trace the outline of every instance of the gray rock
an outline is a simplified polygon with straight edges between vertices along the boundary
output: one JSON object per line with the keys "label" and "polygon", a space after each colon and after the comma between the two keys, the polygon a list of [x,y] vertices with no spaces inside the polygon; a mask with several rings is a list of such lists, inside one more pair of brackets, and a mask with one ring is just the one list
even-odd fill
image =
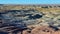
{"label": "gray rock", "polygon": [[[22,25],[23,26],[22,24],[30,25],[35,23],[36,24],[37,23],[36,19],[38,19],[42,17],[43,15],[43,14],[35,10],[11,10],[7,11],[3,13],[1,13],[1,18],[6,22],[2,24],[7,24],[5,25],[10,24],[14,25],[12,24],[14,24],[15,27],[15,24],[17,28],[18,27]],[[18,25],[19,24],[21,25]]]}

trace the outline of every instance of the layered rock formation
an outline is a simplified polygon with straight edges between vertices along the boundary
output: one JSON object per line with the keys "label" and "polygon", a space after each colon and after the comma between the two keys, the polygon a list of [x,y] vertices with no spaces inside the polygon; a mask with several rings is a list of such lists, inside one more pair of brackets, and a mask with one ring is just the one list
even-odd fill
{"label": "layered rock formation", "polygon": [[[59,32],[60,32],[60,8],[45,8],[43,7],[43,8],[40,8],[41,7],[35,6],[33,7],[33,6],[30,6],[30,7],[29,6],[28,7],[25,6],[25,7],[23,7],[23,8],[21,7],[20,8],[22,8],[22,9],[15,9],[17,7],[18,8],[18,6],[16,6],[15,8],[12,9],[12,8],[10,9],[8,8],[8,6],[7,7],[3,7],[3,8],[8,8],[9,10],[6,9],[2,9],[0,10],[0,30],[1,32],[0,33],[2,33],[2,30],[4,33],[6,32],[10,34],[45,34],[46,33],[46,34],[56,34],[57,33],[57,34],[60,34]],[[9,7],[11,7],[10,5]],[[13,7],[13,6],[12,7]],[[47,6],[46,6],[47,7]]]}

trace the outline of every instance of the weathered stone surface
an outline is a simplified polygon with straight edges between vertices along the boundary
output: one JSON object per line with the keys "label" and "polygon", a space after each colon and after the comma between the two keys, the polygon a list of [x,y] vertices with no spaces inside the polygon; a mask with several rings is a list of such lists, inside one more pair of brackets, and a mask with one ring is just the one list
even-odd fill
{"label": "weathered stone surface", "polygon": [[[13,24],[18,23],[16,24],[23,22],[21,23],[31,24],[36,22],[36,19],[38,19],[42,17],[42,13],[41,15],[38,11],[32,10],[12,10],[8,11],[8,12],[3,14],[2,12],[1,15],[3,16],[1,16],[3,20],[6,20],[4,22],[8,23],[12,23],[10,24],[15,23]],[[34,16],[34,14],[35,14],[35,15]]]}
{"label": "weathered stone surface", "polygon": [[[19,6],[19,8],[16,5],[15,8],[12,8],[13,6],[11,6],[9,8],[7,8],[8,6],[6,6],[6,7],[5,6],[1,7],[1,9],[0,9],[0,31],[3,31],[4,32],[6,31],[7,32],[8,31],[8,33],[10,33],[10,34],[15,34],[13,32],[16,32],[17,30],[18,32],[17,32],[18,34],[22,34],[23,33],[23,34],[60,34],[59,32],[60,32],[60,8],[54,7],[54,8],[50,8],[46,6],[42,8],[40,6],[38,7],[37,6],[32,6],[32,7],[31,6],[25,6],[25,7],[23,7],[21,6],[21,7]],[[17,29],[14,28],[9,26],[13,26],[16,27]],[[33,27],[28,27],[28,26],[33,26]],[[20,30],[20,28],[22,29]],[[27,30],[28,28],[29,30]],[[19,32],[18,30],[20,30]],[[12,30],[12,29],[14,29]],[[23,32],[21,33],[21,32]],[[5,8],[4,7],[5,7]],[[4,8],[4,9],[3,8]],[[5,9],[6,8],[6,9]],[[18,8],[18,9],[17,9]],[[3,9],[3,10],[2,10]],[[8,9],[9,9],[9,10]],[[18,10],[19,9],[19,10]],[[11,28],[12,28],[12,29]]]}

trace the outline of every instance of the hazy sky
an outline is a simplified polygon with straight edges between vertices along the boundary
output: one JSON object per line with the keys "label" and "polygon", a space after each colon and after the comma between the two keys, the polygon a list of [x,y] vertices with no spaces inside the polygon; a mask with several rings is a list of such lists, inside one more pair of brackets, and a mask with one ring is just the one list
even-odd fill
{"label": "hazy sky", "polygon": [[60,0],[0,0],[0,4],[60,4]]}

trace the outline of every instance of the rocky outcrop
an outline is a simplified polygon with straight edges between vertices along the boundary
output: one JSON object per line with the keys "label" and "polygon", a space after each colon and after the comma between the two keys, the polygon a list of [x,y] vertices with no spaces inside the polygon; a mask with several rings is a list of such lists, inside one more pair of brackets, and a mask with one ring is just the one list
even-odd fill
{"label": "rocky outcrop", "polygon": [[[34,10],[33,8],[31,9],[32,8],[27,9],[13,10],[6,10],[0,11],[0,32],[1,30],[0,34],[3,30],[4,34],[6,32],[10,34],[15,34],[15,32],[19,34],[48,34],[46,33],[51,34],[60,34],[59,31],[60,33],[60,11],[56,9],[56,10],[53,11],[55,12],[52,12],[53,10],[50,9],[52,9],[54,8],[45,9],[46,7],[44,8],[42,9],[41,7],[39,10],[36,10],[36,7]],[[41,11],[39,11],[40,9]],[[43,11],[41,10],[45,10]],[[45,11],[46,9],[47,11]],[[49,10],[50,10],[51,10],[50,12]],[[38,8],[39,8],[39,7],[38,6]],[[30,26],[30,27],[29,28],[29,26]]]}

